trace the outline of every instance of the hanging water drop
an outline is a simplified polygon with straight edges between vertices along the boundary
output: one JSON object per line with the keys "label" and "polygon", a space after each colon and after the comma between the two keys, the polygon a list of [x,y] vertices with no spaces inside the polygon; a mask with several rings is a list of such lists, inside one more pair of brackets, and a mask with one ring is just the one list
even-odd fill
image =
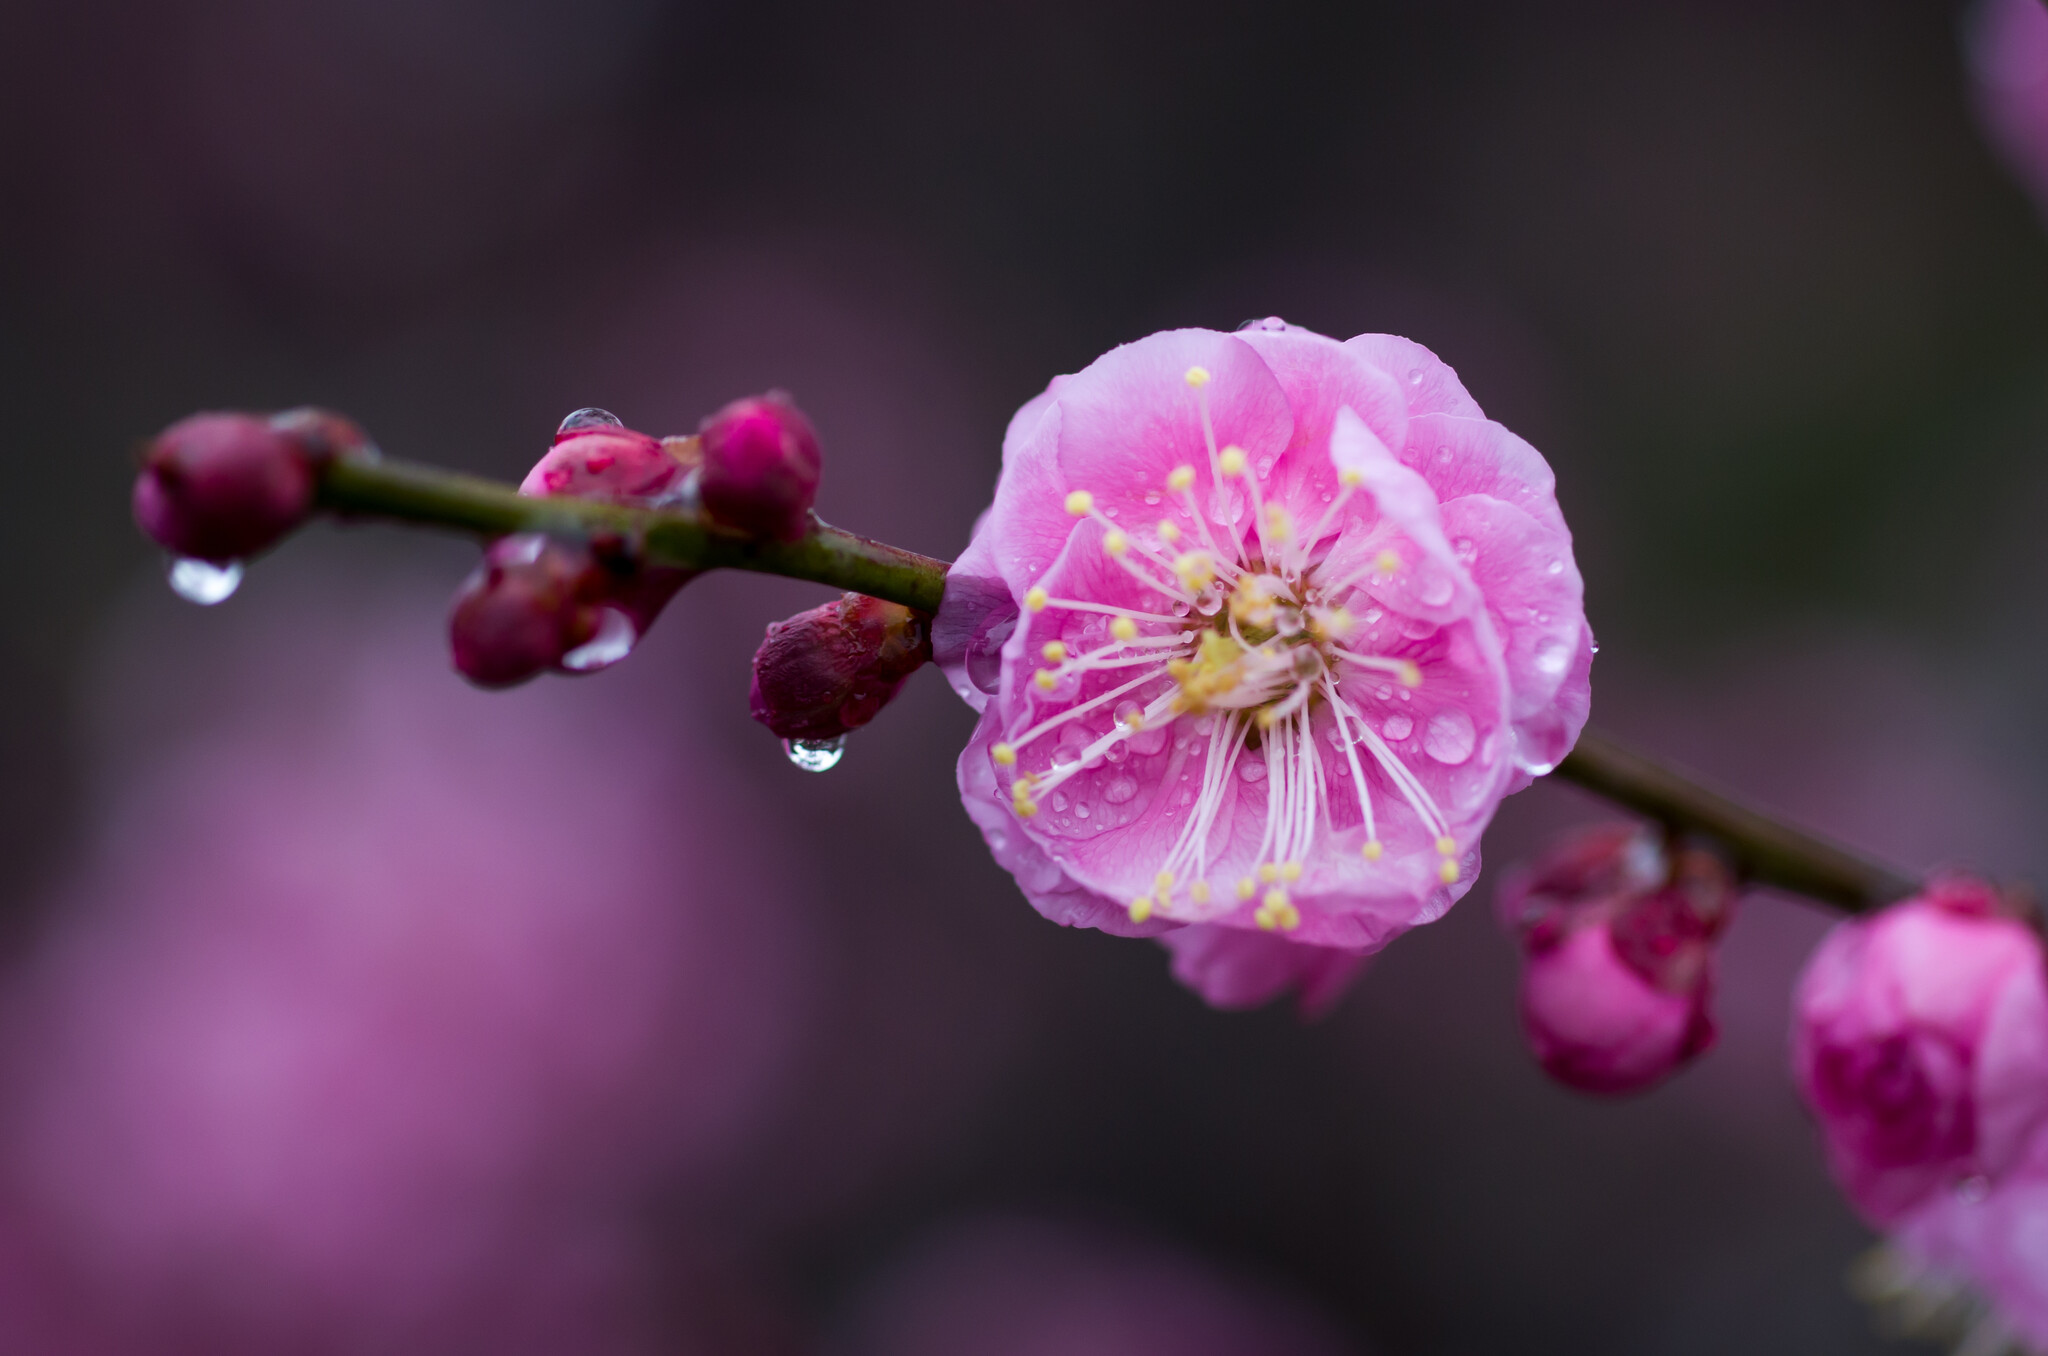
{"label": "hanging water drop", "polygon": [[196,605],[211,606],[224,602],[236,592],[244,577],[244,567],[238,560],[220,564],[199,559],[181,557],[171,560],[167,575],[169,586],[177,596]]}
{"label": "hanging water drop", "polygon": [[595,672],[613,665],[628,657],[637,642],[637,629],[629,617],[617,609],[605,608],[601,612],[597,631],[589,641],[565,654],[559,662],[564,669],[579,673]]}
{"label": "hanging water drop", "polygon": [[624,428],[623,421],[608,410],[596,407],[586,407],[575,410],[565,417],[558,427],[557,440],[573,433],[609,428]]}
{"label": "hanging water drop", "polygon": [[791,763],[803,770],[814,772],[824,772],[836,766],[843,757],[846,740],[844,734],[829,739],[817,740],[802,739],[782,741],[784,750]]}

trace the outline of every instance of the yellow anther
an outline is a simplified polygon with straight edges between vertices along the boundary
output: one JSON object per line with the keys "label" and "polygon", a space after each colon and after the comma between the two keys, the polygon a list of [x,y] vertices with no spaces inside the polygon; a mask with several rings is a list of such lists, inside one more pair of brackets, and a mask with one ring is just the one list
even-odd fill
{"label": "yellow anther", "polygon": [[1174,492],[1184,492],[1192,488],[1196,473],[1192,466],[1183,464],[1174,468],[1167,477],[1167,486]]}
{"label": "yellow anther", "polygon": [[1163,900],[1169,897],[1175,881],[1172,873],[1162,870],[1155,876],[1155,890],[1159,897]]}
{"label": "yellow anther", "polygon": [[1045,644],[1042,648],[1042,653],[1045,660],[1052,663],[1061,663],[1067,658],[1068,651],[1066,645],[1059,641],[1052,641]]}
{"label": "yellow anther", "polygon": [[1276,919],[1281,930],[1286,931],[1295,930],[1300,925],[1301,916],[1297,907],[1288,901],[1275,911]]}
{"label": "yellow anther", "polygon": [[1278,919],[1271,909],[1262,905],[1254,914],[1255,922],[1260,929],[1270,931],[1275,929],[1278,925]]}
{"label": "yellow anther", "polygon": [[991,753],[994,762],[1001,766],[1013,766],[1017,760],[1016,750],[1008,743],[998,743],[992,746]]}
{"label": "yellow anther", "polygon": [[1435,846],[1440,855],[1447,857],[1455,855],[1457,848],[1454,838],[1446,835],[1438,837]]}
{"label": "yellow anther", "polygon": [[1257,874],[1260,881],[1264,883],[1271,884],[1279,879],[1280,871],[1279,867],[1276,863],[1268,862],[1260,865],[1257,869]]}
{"label": "yellow anther", "polygon": [[1291,883],[1300,879],[1303,873],[1303,864],[1298,861],[1289,861],[1281,864],[1280,869],[1280,878],[1284,881]]}
{"label": "yellow anther", "polygon": [[1127,535],[1121,529],[1113,529],[1104,536],[1103,546],[1106,552],[1113,556],[1121,556],[1127,551],[1129,543]]}
{"label": "yellow anther", "polygon": [[1198,550],[1183,553],[1175,559],[1173,566],[1175,573],[1185,587],[1192,591],[1200,591],[1213,581],[1215,576],[1214,562],[1207,552]]}
{"label": "yellow anther", "polygon": [[1177,543],[1182,535],[1181,530],[1171,521],[1162,520],[1158,525],[1157,531],[1161,540],[1169,544]]}
{"label": "yellow anther", "polygon": [[1189,886],[1190,899],[1197,905],[1205,905],[1209,902],[1211,895],[1211,889],[1207,881],[1196,881]]}
{"label": "yellow anther", "polygon": [[1440,880],[1447,885],[1455,883],[1460,879],[1460,870],[1456,861],[1447,859],[1441,863],[1439,872]]}
{"label": "yellow anther", "polygon": [[1399,555],[1391,549],[1384,549],[1377,558],[1376,567],[1381,573],[1390,574],[1398,572],[1402,563]]}
{"label": "yellow anther", "polygon": [[1036,803],[1028,799],[1017,799],[1013,804],[1013,810],[1021,818],[1032,818],[1039,812]]}
{"label": "yellow anther", "polygon": [[1149,897],[1139,897],[1132,900],[1128,907],[1129,916],[1134,923],[1143,923],[1147,921],[1153,912],[1153,900]]}
{"label": "yellow anther", "polygon": [[1232,445],[1224,448],[1219,455],[1218,463],[1221,473],[1226,477],[1235,477],[1243,473],[1247,460],[1246,455],[1242,448]]}
{"label": "yellow anther", "polygon": [[1288,897],[1283,890],[1275,888],[1267,891],[1261,901],[1263,909],[1278,914],[1290,907]]}
{"label": "yellow anther", "polygon": [[1133,619],[1126,617],[1117,617],[1111,622],[1110,631],[1113,637],[1120,642],[1129,643],[1138,637],[1138,627]]}
{"label": "yellow anther", "polygon": [[1349,488],[1356,488],[1362,486],[1366,479],[1364,472],[1356,468],[1346,468],[1339,473],[1339,481],[1342,486]]}
{"label": "yellow anther", "polygon": [[1384,853],[1383,845],[1376,839],[1365,843],[1362,850],[1363,857],[1368,861],[1379,861]]}
{"label": "yellow anther", "polygon": [[1422,676],[1419,668],[1413,661],[1403,661],[1399,674],[1399,680],[1403,686],[1412,689],[1419,687],[1422,681]]}
{"label": "yellow anther", "polygon": [[1057,680],[1052,670],[1041,670],[1036,672],[1033,677],[1034,684],[1043,692],[1050,692],[1055,688]]}
{"label": "yellow anther", "polygon": [[1144,724],[1144,713],[1142,709],[1137,709],[1120,718],[1124,724],[1134,731],[1143,729]]}
{"label": "yellow anther", "polygon": [[1285,541],[1292,535],[1293,525],[1291,517],[1283,507],[1277,504],[1270,504],[1266,510],[1266,535],[1270,540]]}
{"label": "yellow anther", "polygon": [[1190,387],[1199,388],[1206,385],[1211,379],[1210,373],[1203,367],[1198,365],[1187,368],[1183,378]]}
{"label": "yellow anther", "polygon": [[1085,516],[1092,510],[1094,503],[1092,494],[1085,490],[1074,490],[1065,497],[1065,509],[1070,515]]}
{"label": "yellow anther", "polygon": [[1257,887],[1255,881],[1250,877],[1243,877],[1237,883],[1235,888],[1238,899],[1248,901],[1257,893]]}
{"label": "yellow anther", "polygon": [[1049,602],[1049,596],[1044,588],[1034,585],[1025,595],[1025,606],[1034,613],[1043,611]]}

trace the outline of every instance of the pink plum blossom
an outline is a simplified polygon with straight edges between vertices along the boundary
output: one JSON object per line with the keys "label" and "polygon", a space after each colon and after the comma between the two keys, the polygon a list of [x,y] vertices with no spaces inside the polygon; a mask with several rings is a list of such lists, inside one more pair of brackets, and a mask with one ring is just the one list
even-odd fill
{"label": "pink plum blossom", "polygon": [[1519,1005],[1525,1035],[1544,1070],[1567,1085],[1593,1093],[1629,1093],[1650,1086],[1712,1045],[1717,1033],[1711,1010],[1714,946],[1734,906],[1734,881],[1724,866],[1704,851],[1682,850],[1672,857],[1650,829],[1616,823],[1581,832],[1529,869],[1512,873],[1500,889],[1501,914],[1521,939],[1525,955]]}
{"label": "pink plum blossom", "polygon": [[1272,320],[1233,334],[1196,329],[1161,333],[1114,350],[1024,405],[1009,424],[995,499],[951,573],[934,632],[934,652],[981,721],[958,766],[965,807],[1032,903],[1051,920],[1136,936],[1216,929],[1176,943],[1176,971],[1216,1001],[1234,1005],[1343,966],[1312,954],[1275,970],[1261,932],[1354,958],[1450,908],[1479,870],[1478,839],[1502,797],[1550,769],[1569,750],[1586,717],[1591,646],[1580,581],[1548,465],[1534,449],[1485,417],[1446,364],[1408,340],[1371,334],[1343,343]]}
{"label": "pink plum blossom", "polygon": [[994,1217],[963,1222],[943,1229],[888,1267],[861,1298],[838,1340],[827,1345],[828,1356],[1186,1356],[1339,1356],[1353,1349],[1318,1314],[1286,1292],[1156,1242],[1095,1226],[1047,1219]]}
{"label": "pink plum blossom", "polygon": [[1958,1183],[1978,1178],[1993,1182],[2022,1159],[2032,1138],[2048,1120],[2048,992],[2039,937],[2024,923],[2004,914],[1994,891],[1980,883],[1956,878],[1868,919],[1845,922],[1832,931],[1807,965],[1794,999],[1793,1066],[1799,1088],[1820,1126],[1832,1170],[1851,1201],[1875,1224],[1889,1224]]}
{"label": "pink plum blossom", "polygon": [[1966,43],[1979,117],[1991,139],[2043,211],[2048,211],[2048,8],[2038,0],[1979,0],[1967,18]]}

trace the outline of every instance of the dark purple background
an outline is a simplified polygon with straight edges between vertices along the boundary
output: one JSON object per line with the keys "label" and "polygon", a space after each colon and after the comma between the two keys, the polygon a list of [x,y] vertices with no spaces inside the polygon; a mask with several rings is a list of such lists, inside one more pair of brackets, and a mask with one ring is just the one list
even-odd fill
{"label": "dark purple background", "polygon": [[[2043,867],[2043,511],[2048,505],[2048,232],[1973,127],[1952,6],[1917,0],[1678,3],[668,3],[640,0],[16,0],[0,14],[0,392],[13,412],[0,503],[0,576],[10,581],[0,708],[0,888],[14,949],[31,957],[100,812],[81,693],[158,681],[138,633],[203,649],[202,618],[170,600],[125,510],[133,444],[191,408],[329,404],[360,419],[392,454],[518,478],[568,409],[598,403],[653,433],[686,431],[725,399],[774,385],[792,390],[825,439],[824,516],[926,552],[957,551],[993,480],[1003,421],[1049,377],[1150,329],[1275,314],[1334,334],[1391,329],[1437,348],[1489,411],[1543,448],[1557,469],[1601,643],[1594,717],[1910,867],[1965,860],[2014,874]],[[821,778],[795,772],[745,716],[745,661],[766,622],[823,598],[790,581],[711,577],[685,591],[651,641],[700,697],[721,771],[788,814],[767,829],[822,882],[800,901],[829,956],[810,999],[831,1014],[777,1116],[712,1200],[649,1202],[677,1231],[716,1236],[799,1334],[844,1331],[874,1276],[949,1220],[995,1210],[1105,1220],[1293,1291],[1366,1349],[1395,1353],[1841,1353],[1883,1350],[1841,1280],[1866,1238],[1827,1183],[1782,1070],[1786,989],[1824,920],[1796,903],[1753,901],[1726,948],[1723,1049],[1661,1092],[1613,1106],[1547,1086],[1518,1047],[1511,949],[1491,922],[1489,880],[1449,920],[1396,944],[1329,1021],[1209,1013],[1168,981],[1162,952],[1041,923],[987,858],[949,789],[969,716],[928,672]],[[405,554],[432,595],[470,568],[467,546],[322,529],[257,566],[238,607],[283,609]],[[1508,805],[1486,848],[1497,865],[1596,807],[1543,787]]]}

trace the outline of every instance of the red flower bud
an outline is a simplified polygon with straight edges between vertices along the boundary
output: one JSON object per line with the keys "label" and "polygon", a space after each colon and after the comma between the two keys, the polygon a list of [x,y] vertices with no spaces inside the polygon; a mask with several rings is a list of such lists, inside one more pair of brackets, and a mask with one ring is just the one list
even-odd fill
{"label": "red flower bud", "polygon": [[703,458],[698,491],[705,512],[716,524],[757,536],[792,541],[808,532],[822,464],[819,443],[812,426],[782,392],[735,401],[704,421],[701,432]]}
{"label": "red flower bud", "polygon": [[523,682],[547,668],[572,675],[599,671],[625,658],[668,600],[695,574],[691,571],[643,565],[616,541],[559,541],[540,534],[519,534],[499,539],[488,548],[484,562],[459,591],[450,618],[451,649],[457,669],[480,687],[507,687]]}
{"label": "red flower bud", "polygon": [[209,413],[190,416],[167,429],[150,444],[132,494],[135,519],[147,534],[176,555],[218,562],[235,561],[269,547],[308,518],[313,505],[317,456],[292,426],[246,414]]}
{"label": "red flower bud", "polygon": [[896,694],[907,677],[931,657],[928,615],[859,594],[847,593],[841,599],[768,626],[766,638],[754,657],[750,705],[753,716],[780,738],[805,741],[833,739],[869,722]]}
{"label": "red flower bud", "polygon": [[520,486],[521,493],[534,496],[569,496],[599,500],[657,502],[677,488],[688,467],[664,442],[633,430],[600,427],[567,431],[529,472]]}

